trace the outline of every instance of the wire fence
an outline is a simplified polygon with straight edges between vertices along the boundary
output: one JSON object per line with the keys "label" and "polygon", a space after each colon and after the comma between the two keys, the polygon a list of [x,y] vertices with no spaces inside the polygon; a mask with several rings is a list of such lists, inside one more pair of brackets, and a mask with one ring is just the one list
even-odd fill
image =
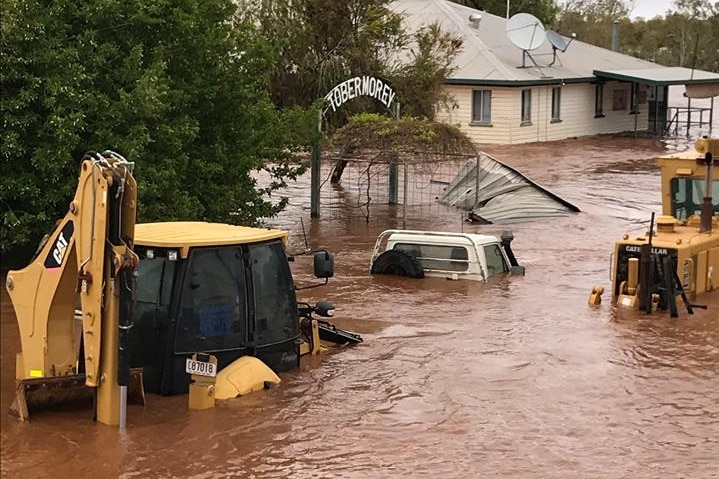
{"label": "wire fence", "polygon": [[447,186],[465,164],[469,157],[457,156],[439,161],[405,161],[399,159],[393,162],[379,161],[363,158],[323,158],[321,165],[320,202],[321,214],[322,218],[369,221],[371,217],[378,215],[390,215],[404,220],[425,217],[429,214],[453,213],[459,211],[455,208],[439,204],[437,200],[443,193]]}

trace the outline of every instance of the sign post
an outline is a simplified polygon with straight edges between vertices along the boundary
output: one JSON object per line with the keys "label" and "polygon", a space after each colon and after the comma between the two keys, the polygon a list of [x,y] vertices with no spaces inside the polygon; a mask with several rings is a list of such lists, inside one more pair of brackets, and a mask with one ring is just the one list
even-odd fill
{"label": "sign post", "polygon": [[320,218],[320,172],[321,136],[322,129],[323,111],[318,111],[318,129],[316,137],[314,141],[311,156],[311,218]]}

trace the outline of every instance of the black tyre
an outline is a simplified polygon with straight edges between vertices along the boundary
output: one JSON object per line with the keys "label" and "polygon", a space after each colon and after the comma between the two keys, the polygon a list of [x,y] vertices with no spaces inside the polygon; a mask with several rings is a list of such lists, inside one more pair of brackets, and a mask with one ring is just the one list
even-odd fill
{"label": "black tyre", "polygon": [[383,274],[407,276],[414,278],[424,278],[424,272],[420,262],[414,257],[402,251],[396,250],[388,250],[379,255],[372,265],[371,274]]}

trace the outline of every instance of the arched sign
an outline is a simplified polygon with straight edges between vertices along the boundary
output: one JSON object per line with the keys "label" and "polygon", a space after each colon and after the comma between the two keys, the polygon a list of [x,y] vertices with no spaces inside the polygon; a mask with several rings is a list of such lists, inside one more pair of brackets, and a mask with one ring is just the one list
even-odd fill
{"label": "arched sign", "polygon": [[388,83],[380,79],[370,76],[358,76],[349,79],[337,85],[324,97],[329,106],[324,110],[325,114],[330,108],[334,112],[345,103],[350,100],[360,96],[369,96],[375,98],[392,111],[392,105],[394,101],[395,93]]}
{"label": "arched sign", "polygon": [[[334,113],[346,102],[360,96],[371,96],[386,106],[395,118],[399,118],[399,104],[394,104],[395,92],[386,81],[370,76],[357,76],[346,80],[336,86],[325,95],[324,100],[327,105],[319,116],[319,131],[321,131],[324,115],[331,109]],[[311,217],[319,219],[320,181],[320,138],[313,145],[312,151],[311,168]],[[395,173],[395,182],[397,177]]]}

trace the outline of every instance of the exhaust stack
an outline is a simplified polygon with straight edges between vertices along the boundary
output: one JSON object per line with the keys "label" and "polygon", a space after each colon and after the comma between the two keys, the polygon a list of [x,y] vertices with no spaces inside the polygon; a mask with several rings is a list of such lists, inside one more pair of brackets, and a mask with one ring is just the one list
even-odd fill
{"label": "exhaust stack", "polygon": [[719,153],[719,140],[712,139],[704,138],[697,140],[695,148],[697,152],[704,153],[704,158],[699,158],[698,161],[702,161],[706,164],[705,187],[704,196],[700,211],[700,233],[711,232],[712,228],[713,211],[712,204],[712,178],[713,154]]}

